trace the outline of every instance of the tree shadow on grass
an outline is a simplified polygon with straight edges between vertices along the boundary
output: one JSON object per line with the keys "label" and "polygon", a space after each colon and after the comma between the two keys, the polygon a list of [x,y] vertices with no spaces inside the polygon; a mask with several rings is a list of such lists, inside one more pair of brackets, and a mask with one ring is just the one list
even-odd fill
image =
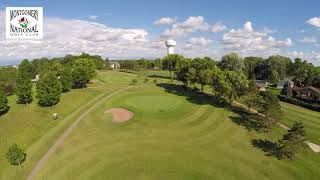
{"label": "tree shadow on grass", "polygon": [[267,154],[264,155],[269,156],[277,157],[277,143],[271,141],[266,139],[262,140],[264,139],[254,139],[250,141],[253,146],[254,147],[261,150]]}
{"label": "tree shadow on grass", "polygon": [[183,96],[187,98],[187,102],[188,101],[195,104],[204,105],[212,105],[218,107],[224,107],[223,105],[218,102],[214,96],[206,93],[196,91],[189,87],[184,87],[186,86],[176,84],[168,83],[158,83],[157,86],[158,86],[165,89],[166,92],[177,95],[178,96]]}
{"label": "tree shadow on grass", "polygon": [[256,130],[254,131],[260,132],[264,132],[264,128],[263,127],[259,121],[261,121],[261,116],[260,116],[257,114],[255,114],[245,111],[243,108],[235,106],[229,106],[228,109],[238,115],[232,116],[228,117],[232,120],[232,122],[236,124],[244,127],[249,131]]}
{"label": "tree shadow on grass", "polygon": [[147,75],[147,77],[151,78],[155,78],[166,79],[170,79],[168,80],[172,79],[168,76],[160,75]]}

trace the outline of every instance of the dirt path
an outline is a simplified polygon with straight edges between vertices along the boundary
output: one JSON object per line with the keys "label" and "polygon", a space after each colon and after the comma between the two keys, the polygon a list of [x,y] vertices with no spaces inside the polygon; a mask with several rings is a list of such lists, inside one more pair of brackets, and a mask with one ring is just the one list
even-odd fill
{"label": "dirt path", "polygon": [[130,87],[123,88],[114,92],[100,100],[93,105],[79,116],[69,127],[69,128],[64,131],[62,135],[58,138],[54,144],[44,155],[37,163],[36,165],[28,176],[27,179],[27,180],[31,180],[35,179],[36,175],[40,172],[47,163],[50,157],[56,152],[59,147],[69,135],[76,127],[83,118],[89,113],[94,110],[103,103],[110,98],[115,95],[119,93],[128,89],[132,88],[132,86]]}
{"label": "dirt path", "polygon": [[[320,145],[318,145],[307,140],[308,141],[303,142],[306,143],[309,147],[310,149],[316,153],[319,153],[320,151]],[[245,109],[249,109],[248,108],[247,106],[236,101],[232,102],[236,105],[241,107]],[[286,130],[290,130],[291,129],[287,126],[279,122],[276,123],[282,128]],[[259,115],[263,116],[265,115],[260,113],[256,110],[251,108],[250,111],[250,112],[259,114]]]}

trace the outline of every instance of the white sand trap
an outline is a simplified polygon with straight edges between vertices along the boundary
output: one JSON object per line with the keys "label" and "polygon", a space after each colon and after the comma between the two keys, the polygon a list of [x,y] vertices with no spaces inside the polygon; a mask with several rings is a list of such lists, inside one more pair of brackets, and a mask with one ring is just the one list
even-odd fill
{"label": "white sand trap", "polygon": [[130,111],[126,110],[128,109],[118,108],[111,108],[104,112],[107,113],[112,113],[113,117],[112,121],[115,122],[120,123],[125,122],[129,120],[133,117],[134,113]]}

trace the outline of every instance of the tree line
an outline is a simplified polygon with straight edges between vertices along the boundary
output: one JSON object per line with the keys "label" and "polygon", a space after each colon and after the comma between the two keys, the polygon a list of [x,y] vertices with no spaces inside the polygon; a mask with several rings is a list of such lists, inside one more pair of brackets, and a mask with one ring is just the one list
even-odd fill
{"label": "tree line", "polygon": [[[104,69],[109,60],[104,60],[99,56],[93,56],[83,53],[81,55],[77,56],[68,55],[62,58],[46,59],[48,58],[36,59],[30,61],[26,59],[22,60],[22,61],[17,69],[13,67],[0,68],[0,115],[5,114],[9,109],[7,95],[13,94],[13,93],[17,95],[17,104],[29,104],[36,98],[39,106],[51,106],[59,103],[61,94],[69,91],[73,88],[85,88],[89,82],[96,74],[96,69]],[[34,96],[33,83],[35,83],[36,92]],[[12,88],[10,92],[8,92],[8,86]]]}
{"label": "tree line", "polygon": [[[266,79],[273,78],[275,73],[271,73],[276,70],[278,78],[284,78],[290,73],[289,69],[296,66],[296,63],[300,60],[296,60],[295,63],[289,64],[290,59],[279,56],[272,56],[253,66],[252,63],[249,67],[248,62],[256,58],[250,57],[243,60],[236,54],[232,53],[223,56],[221,61],[217,62],[208,57],[191,59],[175,54],[169,55],[162,59],[162,68],[168,70],[171,77],[179,81],[187,88],[191,85],[199,85],[202,92],[204,91],[204,86],[209,86],[216,100],[223,105],[230,105],[236,100],[241,97],[243,103],[248,107],[248,111],[252,111],[252,107],[256,112],[253,118],[255,119],[254,125],[257,129],[266,133],[270,131],[281,119],[283,115],[277,95],[267,92],[260,92],[257,87],[255,80],[257,75],[261,76],[263,75]],[[275,148],[273,150],[273,154],[280,159],[287,158],[292,160],[302,147],[304,147],[305,133],[303,124],[300,122],[295,122],[292,128],[276,144]],[[263,65],[266,69],[268,65],[271,71],[256,72],[255,69]],[[279,63],[278,61],[289,63],[283,67],[274,65],[269,61],[273,61]],[[252,121],[249,117],[248,121]],[[316,68],[309,65],[311,67]]]}

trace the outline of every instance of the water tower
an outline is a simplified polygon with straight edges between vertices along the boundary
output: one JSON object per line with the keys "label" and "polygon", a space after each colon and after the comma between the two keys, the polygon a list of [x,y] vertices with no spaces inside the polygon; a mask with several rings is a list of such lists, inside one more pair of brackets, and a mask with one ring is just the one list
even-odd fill
{"label": "water tower", "polygon": [[170,54],[174,54],[174,48],[176,45],[176,41],[175,41],[171,39],[170,39],[166,41],[165,44],[167,48],[167,54],[169,55]]}

